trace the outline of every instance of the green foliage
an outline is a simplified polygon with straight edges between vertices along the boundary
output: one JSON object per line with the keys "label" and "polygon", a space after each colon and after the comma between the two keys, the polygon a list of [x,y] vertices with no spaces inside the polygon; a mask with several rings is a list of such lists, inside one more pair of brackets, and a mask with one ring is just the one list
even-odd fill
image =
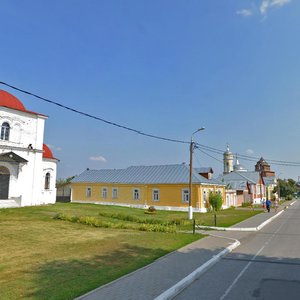
{"label": "green foliage", "polygon": [[113,213],[99,212],[99,216],[125,221],[138,223],[149,224],[159,224],[164,226],[173,225],[184,225],[185,221],[186,221],[185,218],[174,218],[167,221],[159,220],[161,219],[150,218],[146,218],[140,217],[133,215],[121,213]]}
{"label": "green foliage", "polygon": [[72,176],[65,179],[63,179],[61,178],[57,179],[56,184],[56,188],[62,188],[66,186],[71,183],[71,180],[76,176]]}
{"label": "green foliage", "polygon": [[[176,231],[176,225],[167,223],[165,224],[154,223],[148,224],[150,223],[135,222],[138,224],[128,224],[119,222],[115,223],[101,220],[95,217],[89,216],[79,216],[81,217],[66,214],[62,213],[58,213],[52,218],[59,220],[70,221],[68,222],[78,223],[95,227],[107,228],[122,229],[128,229],[135,230],[152,232],[156,232],[175,233]],[[133,219],[138,220],[137,217],[130,218],[130,216],[126,216],[127,221],[132,218]]]}
{"label": "green foliage", "polygon": [[220,193],[216,192],[210,192],[209,197],[209,203],[211,206],[213,210],[213,211],[217,212],[217,211],[221,210],[223,201],[222,196]]}
{"label": "green foliage", "polygon": [[278,192],[278,188],[279,186],[279,191],[280,197],[286,198],[287,197],[292,197],[292,195],[296,192],[297,192],[296,182],[292,179],[283,180],[278,178],[277,185],[274,189],[274,192]]}
{"label": "green foliage", "polygon": [[247,201],[248,202],[243,202],[241,206],[244,207],[251,207],[251,202]]}

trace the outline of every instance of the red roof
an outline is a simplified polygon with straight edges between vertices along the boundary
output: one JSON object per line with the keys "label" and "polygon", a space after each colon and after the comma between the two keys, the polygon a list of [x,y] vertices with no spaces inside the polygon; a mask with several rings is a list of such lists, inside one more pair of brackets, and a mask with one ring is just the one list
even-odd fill
{"label": "red roof", "polygon": [[53,159],[57,159],[53,156],[52,152],[46,144],[43,144],[43,158]]}
{"label": "red roof", "polygon": [[42,114],[41,114],[27,110],[20,100],[11,94],[3,90],[0,90],[0,106],[2,106],[16,110],[21,111],[32,114],[45,116]]}
{"label": "red roof", "polygon": [[26,110],[24,106],[21,101],[20,101],[14,96],[7,92],[3,90],[0,90],[0,106],[4,106],[10,108],[23,111],[27,111]]}

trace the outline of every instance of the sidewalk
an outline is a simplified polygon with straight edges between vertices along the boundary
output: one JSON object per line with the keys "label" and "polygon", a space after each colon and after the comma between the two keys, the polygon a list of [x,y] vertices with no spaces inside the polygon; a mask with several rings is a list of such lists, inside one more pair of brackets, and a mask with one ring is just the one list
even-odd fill
{"label": "sidewalk", "polygon": [[[238,241],[231,240],[225,237],[217,236],[217,231],[211,231],[213,236],[209,236],[186,246],[159,259],[147,266],[120,278],[108,284],[94,290],[76,299],[79,300],[97,300],[101,299],[110,300],[136,300],[171,299],[180,290],[192,280],[192,281],[235,247],[239,245]],[[233,227],[256,227],[276,214],[273,209],[272,212],[259,214],[236,225]],[[279,207],[278,212],[284,209],[292,201]]]}

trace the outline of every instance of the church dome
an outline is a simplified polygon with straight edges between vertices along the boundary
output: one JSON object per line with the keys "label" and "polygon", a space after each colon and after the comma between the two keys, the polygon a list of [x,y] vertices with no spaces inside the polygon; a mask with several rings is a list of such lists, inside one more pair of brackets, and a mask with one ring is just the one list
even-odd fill
{"label": "church dome", "polygon": [[21,101],[11,94],[3,90],[0,90],[0,106],[4,106],[9,108],[18,110],[22,111],[26,111],[25,107],[24,106]]}
{"label": "church dome", "polygon": [[45,144],[43,144],[43,158],[54,159],[55,159],[52,152],[49,147]]}
{"label": "church dome", "polygon": [[238,159],[236,159],[236,163],[233,167],[233,170],[236,172],[247,172],[247,170],[244,166],[240,164]]}
{"label": "church dome", "polygon": [[239,164],[238,165],[234,165],[234,171],[239,172],[247,172],[247,170],[243,165]]}

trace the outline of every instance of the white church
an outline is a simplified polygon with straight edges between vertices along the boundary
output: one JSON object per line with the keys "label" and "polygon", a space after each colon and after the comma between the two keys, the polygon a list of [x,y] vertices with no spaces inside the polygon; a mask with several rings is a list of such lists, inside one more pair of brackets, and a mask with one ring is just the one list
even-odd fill
{"label": "white church", "polygon": [[56,199],[56,171],[58,159],[54,158],[52,153],[48,146],[44,143],[44,127],[47,116],[27,110],[19,99],[4,90],[0,90],[0,125],[1,129],[0,136],[0,208],[10,207],[38,205],[55,203]]}

